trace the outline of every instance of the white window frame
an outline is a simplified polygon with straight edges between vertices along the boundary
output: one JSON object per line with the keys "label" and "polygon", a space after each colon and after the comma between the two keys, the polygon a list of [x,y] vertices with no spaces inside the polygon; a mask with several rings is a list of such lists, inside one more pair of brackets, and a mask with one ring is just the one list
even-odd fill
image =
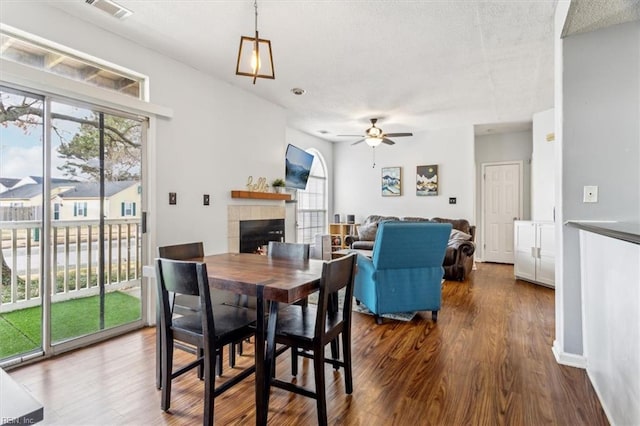
{"label": "white window frame", "polygon": [[[297,226],[297,241],[303,243],[314,243],[314,235],[318,233],[326,235],[328,228],[328,170],[323,156],[318,150],[312,148],[305,150],[314,155],[314,161],[306,188],[310,187],[313,181],[321,181],[322,193],[322,208],[303,208],[301,203],[304,199],[307,190],[298,190],[297,199],[297,212],[296,216]],[[304,218],[305,214],[320,214],[322,223],[320,229],[316,226],[310,226],[304,223]],[[315,164],[322,170],[323,175],[314,174]],[[318,230],[312,235],[308,235],[305,239],[305,230]]]}

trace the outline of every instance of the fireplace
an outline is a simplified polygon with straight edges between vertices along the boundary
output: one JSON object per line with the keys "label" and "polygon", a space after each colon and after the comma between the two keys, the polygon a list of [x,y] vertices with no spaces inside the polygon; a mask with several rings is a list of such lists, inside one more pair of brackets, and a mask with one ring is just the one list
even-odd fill
{"label": "fireplace", "polygon": [[239,222],[240,240],[240,245],[239,249],[240,253],[253,253],[260,252],[262,246],[268,245],[269,241],[284,242],[284,229],[285,223],[284,219],[266,219],[264,220],[242,220]]}

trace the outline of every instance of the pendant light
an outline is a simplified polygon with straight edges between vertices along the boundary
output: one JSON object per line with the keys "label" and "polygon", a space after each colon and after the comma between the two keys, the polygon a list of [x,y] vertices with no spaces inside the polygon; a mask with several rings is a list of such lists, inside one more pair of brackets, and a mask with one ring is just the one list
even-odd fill
{"label": "pendant light", "polygon": [[257,0],[254,0],[255,18],[255,37],[241,36],[236,71],[236,75],[248,76],[253,78],[253,84],[255,84],[257,78],[275,79],[271,47],[270,40],[259,38],[258,27],[258,13]]}

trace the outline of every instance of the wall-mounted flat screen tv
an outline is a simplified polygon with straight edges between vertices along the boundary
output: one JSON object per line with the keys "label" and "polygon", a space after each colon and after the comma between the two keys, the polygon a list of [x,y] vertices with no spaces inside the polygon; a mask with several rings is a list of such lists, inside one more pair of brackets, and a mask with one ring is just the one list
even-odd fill
{"label": "wall-mounted flat screen tv", "polygon": [[314,157],[313,155],[293,145],[289,144],[286,151],[285,180],[285,187],[305,190],[306,187]]}

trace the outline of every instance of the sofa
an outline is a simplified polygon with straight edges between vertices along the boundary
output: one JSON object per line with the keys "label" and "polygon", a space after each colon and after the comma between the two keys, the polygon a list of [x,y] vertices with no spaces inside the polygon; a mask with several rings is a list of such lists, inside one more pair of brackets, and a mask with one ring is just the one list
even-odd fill
{"label": "sofa", "polygon": [[444,278],[448,280],[464,281],[472,271],[474,260],[473,256],[475,252],[475,226],[471,226],[466,219],[459,219],[412,217],[403,217],[375,215],[369,215],[357,228],[359,234],[345,236],[345,242],[351,249],[358,249],[373,250],[378,224],[385,221],[400,221],[419,222],[423,221],[441,223],[448,223],[452,225],[452,229],[445,254],[443,265],[445,271]]}

